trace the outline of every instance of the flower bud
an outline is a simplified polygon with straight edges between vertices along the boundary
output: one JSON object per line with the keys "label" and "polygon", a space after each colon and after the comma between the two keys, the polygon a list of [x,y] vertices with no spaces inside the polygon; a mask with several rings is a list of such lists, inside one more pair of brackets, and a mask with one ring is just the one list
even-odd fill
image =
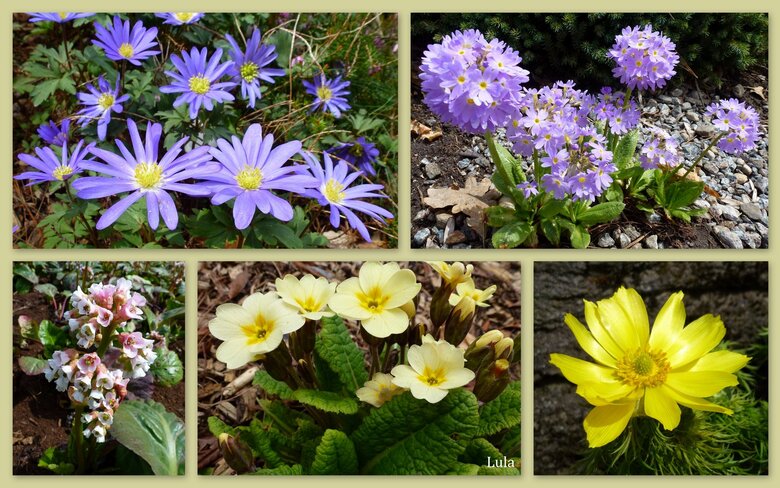
{"label": "flower bud", "polygon": [[409,346],[414,345],[420,345],[422,342],[422,337],[426,335],[428,332],[424,324],[418,324],[415,326],[410,327],[407,331],[407,343]]}
{"label": "flower bud", "polygon": [[494,349],[496,358],[510,360],[512,356],[514,341],[508,337],[504,337],[499,341],[495,344]]}
{"label": "flower bud", "polygon": [[469,297],[463,297],[457,304],[452,311],[446,321],[444,336],[447,341],[453,345],[457,345],[461,343],[471,329],[476,310],[474,300]]}
{"label": "flower bud", "polygon": [[510,375],[508,374],[509,366],[509,361],[505,359],[498,359],[486,367],[482,368],[478,371],[474,388],[474,393],[481,402],[488,402],[494,399],[503,392],[508,385],[510,380]]}
{"label": "flower bud", "polygon": [[452,307],[449,302],[449,297],[455,289],[455,287],[444,282],[441,287],[437,288],[432,297],[430,308],[430,317],[435,330],[442,326],[446,321],[452,310]]}
{"label": "flower bud", "polygon": [[254,470],[254,456],[250,448],[238,438],[226,433],[221,433],[218,438],[219,446],[226,463],[239,474],[248,472]]}
{"label": "flower bud", "polygon": [[294,359],[299,360],[299,359],[309,357],[313,351],[315,346],[316,324],[314,321],[307,319],[301,328],[291,333],[289,337],[290,345],[290,351]]}

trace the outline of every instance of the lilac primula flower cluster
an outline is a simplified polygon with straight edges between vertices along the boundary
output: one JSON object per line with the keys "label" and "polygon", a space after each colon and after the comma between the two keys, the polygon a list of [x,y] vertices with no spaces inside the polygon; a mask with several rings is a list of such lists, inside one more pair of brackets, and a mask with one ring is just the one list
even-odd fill
{"label": "lilac primula flower cluster", "polygon": [[522,59],[518,53],[496,38],[488,42],[480,32],[472,29],[463,32],[459,31],[444,37],[441,43],[428,46],[422,61],[420,77],[425,95],[424,101],[430,109],[446,122],[451,123],[468,132],[481,133],[505,126],[513,110],[515,98],[523,83],[527,82],[529,72],[520,66]]}
{"label": "lilac primula flower cluster", "polygon": [[750,150],[756,147],[756,143],[759,137],[759,116],[755,109],[736,99],[732,98],[715,103],[707,107],[706,113],[712,118],[712,123],[723,135],[718,142],[718,147],[730,154],[735,154]]}
{"label": "lilac primula flower cluster", "polygon": [[606,55],[615,61],[617,65],[613,70],[614,76],[631,89],[635,88],[641,90],[663,88],[668,80],[676,73],[675,68],[679,61],[679,56],[676,51],[676,45],[667,37],[654,30],[651,25],[645,25],[642,29],[638,26],[624,28],[621,34],[616,37],[615,43]]}
{"label": "lilac primula flower cluster", "polygon": [[[81,350],[71,349],[55,351],[47,363],[43,372],[47,380],[54,383],[58,391],[67,392],[71,404],[83,410],[82,417],[83,433],[85,437],[94,437],[97,442],[104,442],[113,420],[114,413],[127,394],[127,386],[130,380],[145,376],[157,355],[154,351],[154,341],[146,338],[139,332],[126,332],[122,330],[129,322],[142,317],[146,299],[138,293],[132,291],[131,281],[121,277],[113,284],[94,283],[86,293],[79,287],[71,296],[71,310],[65,313],[69,328]],[[100,345],[96,351],[87,352],[95,346],[99,337]]]}
{"label": "lilac primula flower cluster", "polygon": [[640,163],[643,169],[648,170],[660,167],[675,168],[681,163],[681,159],[678,140],[670,135],[668,132],[660,128],[653,127],[650,129],[651,135],[649,140],[645,142],[640,151],[639,158]]}

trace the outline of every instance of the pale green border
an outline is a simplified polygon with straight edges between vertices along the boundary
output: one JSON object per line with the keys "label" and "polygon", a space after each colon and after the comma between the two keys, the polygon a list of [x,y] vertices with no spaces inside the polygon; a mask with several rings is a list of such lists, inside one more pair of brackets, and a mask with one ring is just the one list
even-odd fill
{"label": "pale green border", "polygon": [[[399,164],[399,250],[334,250],[325,255],[322,250],[283,251],[245,250],[13,250],[10,232],[12,196],[9,191],[1,192],[0,238],[0,308],[7,310],[5,319],[11,321],[11,261],[44,260],[181,260],[187,263],[187,431],[187,475],[175,478],[48,478],[11,475],[11,415],[3,416],[0,446],[0,482],[31,486],[52,485],[83,488],[83,483],[110,483],[128,487],[140,483],[158,487],[167,482],[177,486],[212,486],[216,483],[234,483],[238,486],[288,487],[311,483],[320,486],[394,486],[398,483],[425,483],[431,487],[471,486],[475,483],[504,487],[521,485],[530,487],[578,485],[586,488],[629,483],[645,486],[661,482],[671,486],[701,487],[743,484],[768,486],[773,478],[780,454],[775,408],[770,409],[771,428],[770,476],[734,479],[725,477],[658,479],[644,476],[629,480],[623,477],[571,477],[533,476],[532,420],[533,384],[533,288],[532,281],[533,261],[603,260],[612,261],[722,260],[769,261],[770,284],[777,282],[780,258],[769,250],[661,250],[657,251],[561,250],[451,250],[445,251],[409,250],[409,210],[410,173],[408,164]],[[337,477],[332,479],[252,477],[228,479],[197,476],[196,408],[197,264],[198,260],[321,260],[326,257],[331,260],[516,260],[522,262],[522,313],[523,422],[522,477],[446,478]],[[775,13],[779,11],[777,2],[746,0],[728,2],[723,0],[619,2],[612,0],[592,0],[587,2],[496,0],[488,4],[461,0],[435,1],[391,0],[358,1],[352,0],[290,0],[283,3],[259,0],[194,1],[140,0],[109,4],[104,1],[5,1],[0,6],[0,39],[4,40],[0,60],[6,71],[0,82],[4,96],[0,98],[0,110],[6,125],[0,134],[0,146],[7,150],[0,174],[0,180],[10,184],[12,173],[10,159],[12,134],[11,59],[12,39],[10,13],[16,11],[115,11],[207,10],[232,11],[376,11],[399,12],[399,101],[400,133],[399,162],[409,162],[409,146],[409,55],[410,13],[416,11],[497,11],[520,12],[623,11],[751,11],[770,12],[770,98],[780,72],[777,61]],[[5,378],[10,379],[11,342],[9,330],[3,349]],[[774,140],[777,111],[773,102],[770,106],[770,141]],[[9,380],[0,393],[6,405],[12,405],[12,386]],[[770,244],[777,249],[777,224],[770,227]],[[770,378],[780,378],[777,362],[770,359]],[[773,351],[779,349],[780,336],[772,332],[769,339]],[[777,404],[780,397],[777,388],[770,387],[771,405]],[[780,317],[777,306],[770,301],[770,320]],[[777,197],[770,200],[770,216],[777,215]],[[773,196],[780,187],[770,177],[770,189]],[[770,144],[770,160],[778,153],[775,144]]]}

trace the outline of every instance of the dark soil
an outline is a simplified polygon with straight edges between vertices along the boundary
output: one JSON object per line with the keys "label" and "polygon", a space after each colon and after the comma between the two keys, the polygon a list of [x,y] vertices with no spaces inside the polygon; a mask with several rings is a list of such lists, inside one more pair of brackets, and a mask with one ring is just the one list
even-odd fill
{"label": "dark soil", "polygon": [[[587,359],[563,320],[564,312],[572,313],[584,322],[582,298],[594,301],[608,297],[621,285],[635,288],[644,299],[651,322],[670,294],[683,290],[688,323],[706,313],[720,315],[727,329],[726,341],[730,341],[732,349],[745,349],[760,340],[759,331],[768,325],[768,265],[761,262],[540,262],[534,265],[534,474],[575,474],[575,464],[587,447],[582,422],[591,406],[575,392],[576,387],[567,381],[549,361],[549,353],[562,353]],[[756,391],[759,398],[766,399],[767,377],[764,369],[756,372]]]}
{"label": "dark soil", "polygon": [[[59,392],[47,381],[43,375],[29,376],[20,370],[17,361],[20,356],[36,356],[41,354],[43,349],[38,342],[30,342],[19,348],[21,340],[17,319],[19,315],[26,315],[38,322],[53,316],[52,303],[45,295],[37,292],[21,295],[15,294],[13,298],[14,311],[13,402],[13,475],[44,475],[53,473],[38,466],[38,461],[45,450],[50,447],[66,445],[71,428],[73,410],[69,408],[70,403],[66,393]],[[155,387],[152,399],[162,404],[181,419],[185,420],[185,381],[169,388]],[[184,363],[183,341],[178,341],[169,347],[177,352]]]}

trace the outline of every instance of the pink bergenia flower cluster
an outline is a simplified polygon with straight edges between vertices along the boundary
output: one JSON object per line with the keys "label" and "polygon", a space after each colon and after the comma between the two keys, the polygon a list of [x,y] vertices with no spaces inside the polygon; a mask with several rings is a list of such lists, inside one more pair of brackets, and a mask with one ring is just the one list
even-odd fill
{"label": "pink bergenia flower cluster", "polygon": [[97,335],[104,328],[113,328],[124,325],[128,320],[139,319],[143,314],[142,308],[147,302],[142,295],[131,291],[131,282],[124,278],[119,278],[115,284],[107,284],[97,283],[90,286],[87,293],[83,292],[80,287],[71,295],[71,305],[75,308],[65,314],[71,332],[75,334],[78,346],[85,349],[89,348],[94,344]]}
{"label": "pink bergenia flower cluster", "polygon": [[679,61],[675,43],[665,36],[656,31],[649,24],[641,28],[637,26],[624,28],[621,34],[616,36],[615,43],[606,55],[615,61],[617,65],[613,70],[614,76],[631,89],[636,88],[640,90],[662,88],[671,77],[676,74],[675,67]]}
{"label": "pink bergenia flower cluster", "polygon": [[718,147],[730,154],[735,154],[754,149],[759,138],[759,116],[755,109],[736,99],[732,98],[714,103],[708,106],[706,112],[712,119],[713,126],[724,134],[718,142]]}
{"label": "pink bergenia flower cluster", "polygon": [[140,332],[124,333],[119,333],[118,340],[121,347],[122,353],[118,361],[127,376],[132,379],[145,376],[151,365],[155,360],[157,355],[153,350],[154,341],[150,339],[146,339]]}

